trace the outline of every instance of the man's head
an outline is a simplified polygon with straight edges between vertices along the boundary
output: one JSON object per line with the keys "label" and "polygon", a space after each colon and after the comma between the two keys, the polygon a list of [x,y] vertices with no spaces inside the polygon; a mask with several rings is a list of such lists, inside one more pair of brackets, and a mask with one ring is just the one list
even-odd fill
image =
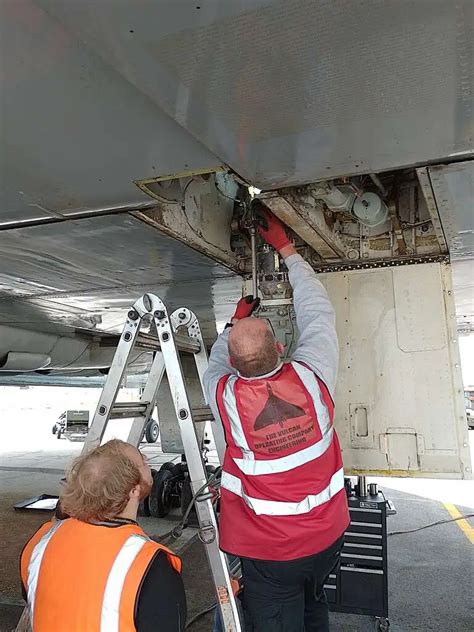
{"label": "man's head", "polygon": [[264,320],[252,317],[248,317],[237,321],[230,332],[228,344],[229,356],[231,364],[243,377],[254,377],[268,373],[277,367],[284,346],[276,340],[268,323]]}
{"label": "man's head", "polygon": [[132,518],[140,501],[149,494],[153,482],[150,467],[138,449],[127,443],[114,439],[75,460],[69,473],[61,495],[61,509],[70,516],[86,522],[107,520],[123,514],[126,509],[131,510]]}

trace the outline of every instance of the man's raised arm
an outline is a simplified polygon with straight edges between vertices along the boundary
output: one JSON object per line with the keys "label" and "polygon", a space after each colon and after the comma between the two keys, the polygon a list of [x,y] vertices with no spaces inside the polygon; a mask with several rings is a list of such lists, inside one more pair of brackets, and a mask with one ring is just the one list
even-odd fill
{"label": "man's raised arm", "polygon": [[226,328],[218,337],[211,350],[209,358],[208,367],[203,377],[205,397],[215,416],[217,411],[215,404],[216,392],[219,381],[222,377],[233,372],[229,362],[228,347],[228,338],[230,329]]}
{"label": "man's raised arm", "polygon": [[294,305],[297,324],[300,335],[297,346],[292,359],[307,364],[324,382],[333,397],[337,378],[338,356],[338,344],[336,331],[334,310],[326,291],[311,267],[298,253],[287,237],[284,226],[273,214],[266,210],[264,212],[265,226],[259,226],[259,231],[263,238],[281,254],[289,271],[289,280],[293,290]]}
{"label": "man's raised arm", "polygon": [[289,278],[292,288],[297,325],[300,335],[296,349],[292,356],[293,360],[306,363],[324,382],[333,397],[336,383],[338,364],[338,343],[335,325],[335,313],[326,290],[317,278],[314,271],[306,261],[297,253],[285,258],[289,273]]}

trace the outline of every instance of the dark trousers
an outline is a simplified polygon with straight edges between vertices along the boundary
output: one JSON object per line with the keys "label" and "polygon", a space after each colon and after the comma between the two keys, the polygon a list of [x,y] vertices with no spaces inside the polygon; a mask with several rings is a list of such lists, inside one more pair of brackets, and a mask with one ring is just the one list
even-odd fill
{"label": "dark trousers", "polygon": [[329,574],[338,567],[343,540],[342,536],[327,549],[315,555],[290,561],[265,561],[242,558],[242,569],[244,590],[242,599],[245,618],[245,632],[329,632],[329,619],[328,606],[324,588],[324,584]]}

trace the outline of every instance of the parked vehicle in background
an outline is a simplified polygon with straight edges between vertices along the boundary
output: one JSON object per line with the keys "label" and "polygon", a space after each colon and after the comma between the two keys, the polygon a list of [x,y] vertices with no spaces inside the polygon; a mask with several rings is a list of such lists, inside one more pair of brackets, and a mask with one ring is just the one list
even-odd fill
{"label": "parked vehicle in background", "polygon": [[467,425],[470,430],[474,430],[474,410],[468,408],[466,411],[467,423]]}
{"label": "parked vehicle in background", "polygon": [[472,409],[466,409],[466,413],[468,425],[469,429],[474,429],[474,410]]}
{"label": "parked vehicle in background", "polygon": [[468,427],[470,429],[474,429],[474,387],[467,387],[464,391],[465,399],[466,415]]}
{"label": "parked vehicle in background", "polygon": [[[75,440],[84,439],[88,431],[90,420],[89,410],[65,410],[58,418],[52,428],[52,434],[56,435],[57,439],[66,438]],[[159,423],[152,417],[145,428],[143,440],[149,443],[156,443],[160,434]]]}
{"label": "parked vehicle in background", "polygon": [[75,438],[82,438],[86,436],[89,426],[89,410],[65,410],[59,417],[57,421],[52,428],[52,433],[56,435],[57,439],[61,439],[65,435],[68,439]]}

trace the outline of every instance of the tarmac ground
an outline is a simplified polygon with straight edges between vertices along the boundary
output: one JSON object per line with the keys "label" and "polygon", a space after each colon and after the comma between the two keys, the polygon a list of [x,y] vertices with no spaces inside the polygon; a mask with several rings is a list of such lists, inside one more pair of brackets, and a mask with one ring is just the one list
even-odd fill
{"label": "tarmac ground", "polygon": [[[474,521],[470,518],[411,533],[390,536],[388,541],[389,561],[389,618],[392,632],[430,631],[441,632],[474,632]],[[55,439],[51,434],[50,419],[36,419],[18,432],[4,439],[2,418],[2,438],[0,449],[0,632],[13,631],[23,608],[18,571],[18,558],[24,544],[39,525],[49,518],[48,514],[37,512],[15,512],[12,507],[16,502],[44,493],[57,494],[64,470],[81,448],[81,443]],[[395,504],[397,514],[388,518],[388,532],[409,530],[431,523],[474,512],[474,483],[470,481],[450,481],[395,479],[378,479],[387,498]],[[190,617],[214,602],[212,585],[203,547],[191,528],[174,547],[182,556]],[[331,613],[331,628],[332,632],[367,632],[375,629],[374,620],[368,617]],[[143,519],[144,530],[153,535],[168,532],[179,513],[163,520]],[[154,468],[171,458],[163,455],[158,444],[153,445],[141,444]],[[189,628],[194,632],[211,632],[213,614],[207,614]],[[470,431],[471,451],[474,447],[474,431]]]}

